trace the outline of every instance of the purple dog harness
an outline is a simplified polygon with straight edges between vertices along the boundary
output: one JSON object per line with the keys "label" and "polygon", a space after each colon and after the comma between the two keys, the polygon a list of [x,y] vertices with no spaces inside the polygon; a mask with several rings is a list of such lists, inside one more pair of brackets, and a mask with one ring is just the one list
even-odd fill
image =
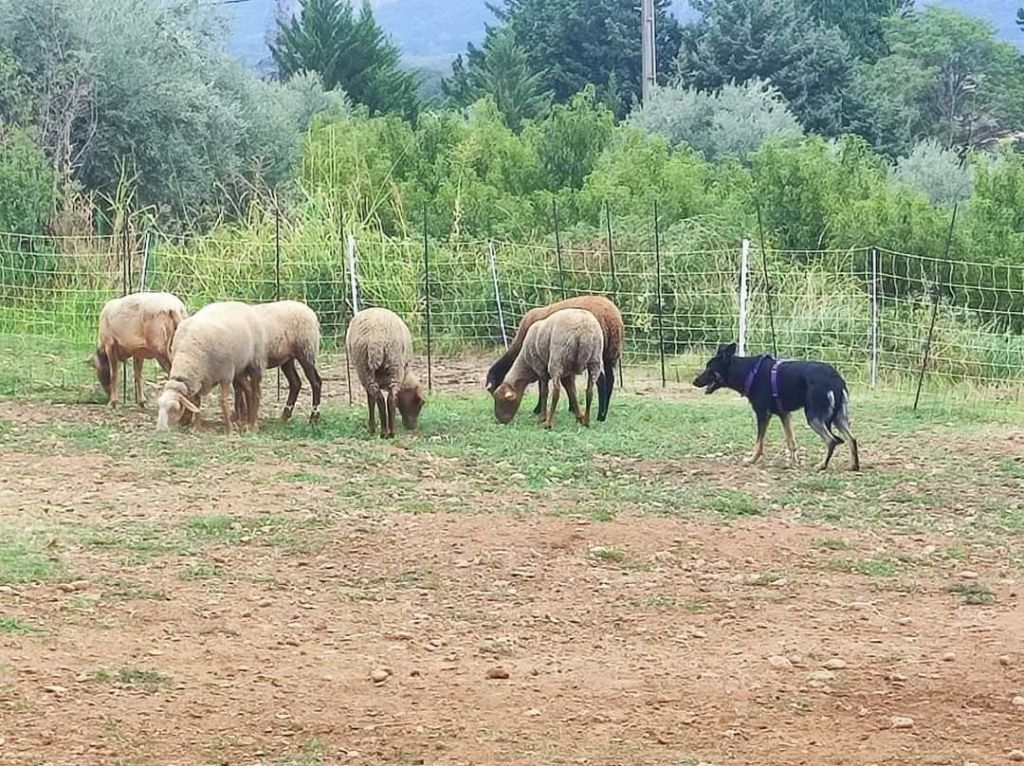
{"label": "purple dog harness", "polygon": [[[772,396],[780,412],[782,411],[781,401],[778,384],[778,373],[779,369],[785,360],[777,360],[772,366],[770,372],[770,383]],[[749,398],[753,385],[755,379],[764,361],[770,358],[769,356],[762,356],[758,360],[746,379],[744,389],[744,396]]]}

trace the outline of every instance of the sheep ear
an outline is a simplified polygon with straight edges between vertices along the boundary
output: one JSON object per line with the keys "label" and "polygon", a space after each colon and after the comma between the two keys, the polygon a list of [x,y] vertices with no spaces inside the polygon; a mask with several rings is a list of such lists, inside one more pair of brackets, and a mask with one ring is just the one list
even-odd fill
{"label": "sheep ear", "polygon": [[506,390],[504,394],[504,398],[509,401],[514,401],[516,398],[516,394],[515,390],[510,387]]}
{"label": "sheep ear", "polygon": [[199,414],[200,410],[194,403],[185,396],[179,394],[179,399],[183,407],[187,410],[195,414]]}

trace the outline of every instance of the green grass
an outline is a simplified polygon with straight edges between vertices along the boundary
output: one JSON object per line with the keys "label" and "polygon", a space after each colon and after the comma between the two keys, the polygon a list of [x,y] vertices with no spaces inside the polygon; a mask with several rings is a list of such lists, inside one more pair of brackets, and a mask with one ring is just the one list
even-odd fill
{"label": "green grass", "polygon": [[620,548],[599,546],[591,549],[589,553],[593,559],[606,563],[612,563],[619,564],[625,562],[627,558],[626,552]]}
{"label": "green grass", "polygon": [[895,559],[885,558],[852,559],[834,558],[828,561],[828,568],[836,571],[860,574],[867,577],[895,577],[903,567],[902,563]]}
{"label": "green grass", "polygon": [[36,634],[44,631],[15,617],[0,615],[0,633],[13,634]]}
{"label": "green grass", "polygon": [[59,559],[45,550],[43,543],[35,539],[22,539],[12,530],[0,528],[0,585],[10,585],[48,581],[56,578],[64,571]]}
{"label": "green grass", "polygon": [[974,605],[980,605],[989,604],[995,602],[996,596],[994,592],[984,584],[979,582],[968,582],[966,583],[957,583],[952,585],[947,588],[948,592],[959,597],[965,604]]}
{"label": "green grass", "polygon": [[141,687],[150,691],[170,683],[170,678],[156,671],[141,668],[127,667],[122,667],[117,673],[113,680],[117,683],[126,686]]}

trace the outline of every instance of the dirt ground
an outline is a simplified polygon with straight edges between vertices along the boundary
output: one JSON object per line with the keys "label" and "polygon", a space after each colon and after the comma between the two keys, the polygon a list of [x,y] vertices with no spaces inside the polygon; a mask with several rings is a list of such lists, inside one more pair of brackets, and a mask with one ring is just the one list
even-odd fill
{"label": "dirt ground", "polygon": [[[703,764],[998,764],[1011,762],[1024,747],[1024,570],[1001,549],[970,545],[967,561],[952,556],[886,580],[828,566],[838,547],[918,561],[962,543],[950,535],[860,531],[810,524],[781,513],[721,523],[625,513],[608,522],[556,514],[540,500],[526,514],[465,513],[454,489],[451,512],[416,514],[352,503],[325,514],[338,492],[317,483],[260,483],[256,477],[302,469],[286,453],[268,452],[257,461],[202,463],[169,480],[146,455],[81,449],[25,450],[16,445],[18,430],[101,419],[98,407],[0,403],[0,418],[12,426],[0,439],[0,520],[54,531],[44,545],[60,557],[65,576],[0,586],[0,614],[29,628],[0,632],[0,762],[14,766],[112,764],[640,764],[675,766]],[[138,539],[99,544],[88,535],[157,522],[160,530],[178,530],[197,514],[288,520],[289,535],[277,541],[274,528],[239,524],[191,546],[143,557]],[[991,603],[969,604],[949,593],[950,584],[985,582],[995,597]],[[441,368],[438,379],[465,382],[466,370]],[[149,427],[141,415],[126,417],[122,429]],[[420,482],[444,482],[418,465]],[[1024,448],[1010,433],[1005,449]]]}

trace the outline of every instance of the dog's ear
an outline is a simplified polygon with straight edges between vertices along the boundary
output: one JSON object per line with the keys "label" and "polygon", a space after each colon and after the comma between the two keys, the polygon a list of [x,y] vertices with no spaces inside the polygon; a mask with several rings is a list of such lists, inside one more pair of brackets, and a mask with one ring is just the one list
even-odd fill
{"label": "dog's ear", "polygon": [[737,343],[731,343],[729,344],[723,344],[718,348],[717,355],[724,358],[731,358],[736,354],[737,348]]}

